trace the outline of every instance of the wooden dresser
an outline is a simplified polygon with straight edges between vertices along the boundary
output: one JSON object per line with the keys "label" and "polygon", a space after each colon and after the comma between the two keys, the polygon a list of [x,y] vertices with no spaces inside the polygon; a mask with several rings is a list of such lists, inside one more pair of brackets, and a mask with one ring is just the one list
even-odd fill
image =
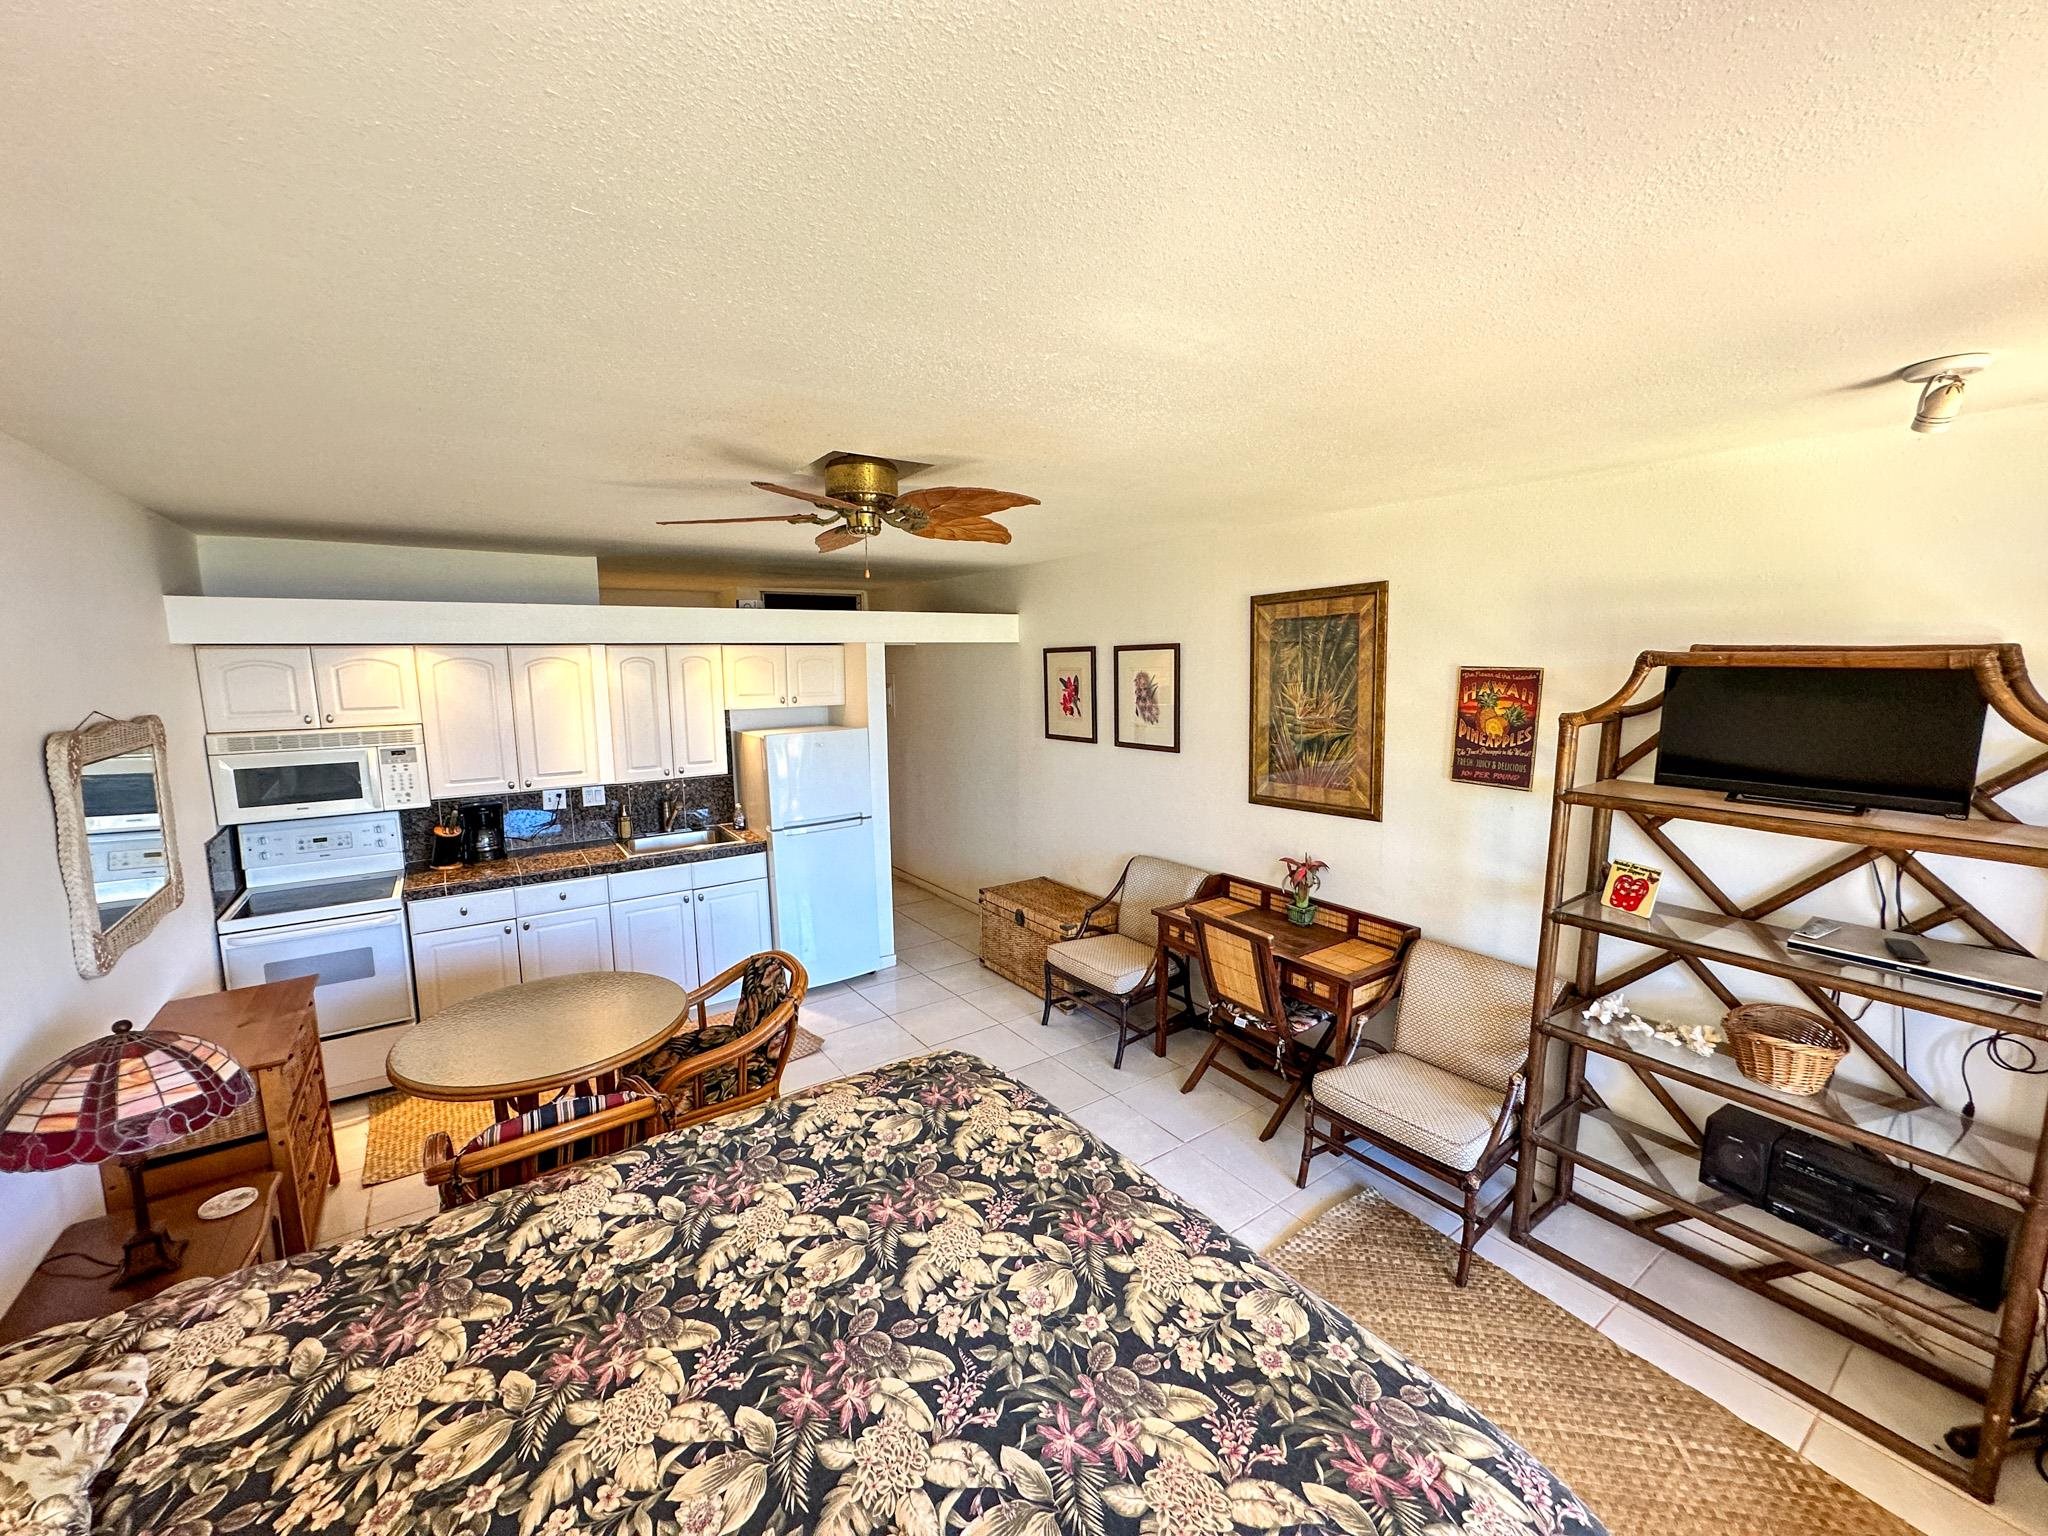
{"label": "wooden dresser", "polygon": [[[147,1182],[152,1198],[267,1167],[278,1172],[277,1213],[286,1252],[302,1252],[315,1246],[325,1197],[339,1175],[313,1000],[314,978],[306,977],[175,1000],[162,1006],[149,1028],[198,1036],[222,1046],[252,1076],[258,1092],[247,1107],[148,1165]],[[129,1204],[126,1173],[112,1162],[101,1165],[109,1212],[125,1210]]]}

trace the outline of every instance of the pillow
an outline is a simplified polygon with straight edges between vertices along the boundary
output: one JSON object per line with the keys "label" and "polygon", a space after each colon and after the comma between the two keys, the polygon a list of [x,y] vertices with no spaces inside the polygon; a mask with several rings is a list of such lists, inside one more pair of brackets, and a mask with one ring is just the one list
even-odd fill
{"label": "pillow", "polygon": [[114,1366],[72,1373],[58,1382],[16,1381],[0,1386],[0,1531],[12,1536],[86,1536],[91,1527],[90,1487],[147,1397],[148,1363],[141,1355],[130,1355]]}

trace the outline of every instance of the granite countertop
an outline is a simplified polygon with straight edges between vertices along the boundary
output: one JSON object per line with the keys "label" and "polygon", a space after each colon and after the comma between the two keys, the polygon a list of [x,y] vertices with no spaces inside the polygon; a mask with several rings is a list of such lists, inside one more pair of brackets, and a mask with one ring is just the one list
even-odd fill
{"label": "granite countertop", "polygon": [[737,833],[726,827],[726,832],[742,839],[738,842],[716,842],[658,852],[628,854],[615,840],[509,856],[495,861],[446,869],[422,869],[407,873],[402,894],[408,899],[428,898],[732,857],[765,850],[766,835],[751,829]]}

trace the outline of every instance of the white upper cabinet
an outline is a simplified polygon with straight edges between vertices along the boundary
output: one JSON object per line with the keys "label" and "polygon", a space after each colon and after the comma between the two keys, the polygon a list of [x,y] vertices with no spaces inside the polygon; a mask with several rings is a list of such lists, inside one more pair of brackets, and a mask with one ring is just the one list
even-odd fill
{"label": "white upper cabinet", "polygon": [[508,647],[519,789],[563,788],[605,782],[609,765],[609,714],[599,676],[605,647],[582,645]]}
{"label": "white upper cabinet", "polygon": [[836,645],[786,646],[786,671],[790,697],[788,701],[793,706],[833,705],[844,704],[846,696],[844,647]]}
{"label": "white upper cabinet", "polygon": [[789,704],[785,646],[779,645],[729,645],[722,647],[727,707],[731,709],[773,708]]}
{"label": "white upper cabinet", "polygon": [[714,645],[666,646],[673,772],[681,776],[722,775],[728,771],[728,740],[722,647]]}
{"label": "white upper cabinet", "polygon": [[671,727],[672,693],[667,648],[658,645],[605,647],[614,781],[633,782],[671,777],[680,770],[674,754],[682,735]]}
{"label": "white upper cabinet", "polygon": [[727,708],[751,709],[843,704],[845,700],[844,647],[833,645],[810,646],[730,645],[723,647]]}
{"label": "white upper cabinet", "polygon": [[507,650],[501,646],[417,647],[416,658],[431,793],[438,798],[488,795],[518,788],[518,757],[515,740],[512,691]]}
{"label": "white upper cabinet", "polygon": [[366,728],[419,723],[421,712],[413,649],[405,646],[313,647],[311,661],[322,728]]}
{"label": "white upper cabinet", "polygon": [[204,716],[209,732],[262,732],[309,729],[318,725],[318,708],[311,654],[307,647],[198,647],[196,653]]}

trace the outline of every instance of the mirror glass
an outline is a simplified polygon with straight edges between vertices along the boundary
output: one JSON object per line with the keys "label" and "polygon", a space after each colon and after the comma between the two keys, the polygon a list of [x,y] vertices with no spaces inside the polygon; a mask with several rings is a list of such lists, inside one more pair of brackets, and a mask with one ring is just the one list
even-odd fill
{"label": "mirror glass", "polygon": [[147,898],[168,883],[169,876],[154,752],[143,750],[83,764],[79,784],[80,810],[90,858],[94,898],[102,932],[109,933]]}

